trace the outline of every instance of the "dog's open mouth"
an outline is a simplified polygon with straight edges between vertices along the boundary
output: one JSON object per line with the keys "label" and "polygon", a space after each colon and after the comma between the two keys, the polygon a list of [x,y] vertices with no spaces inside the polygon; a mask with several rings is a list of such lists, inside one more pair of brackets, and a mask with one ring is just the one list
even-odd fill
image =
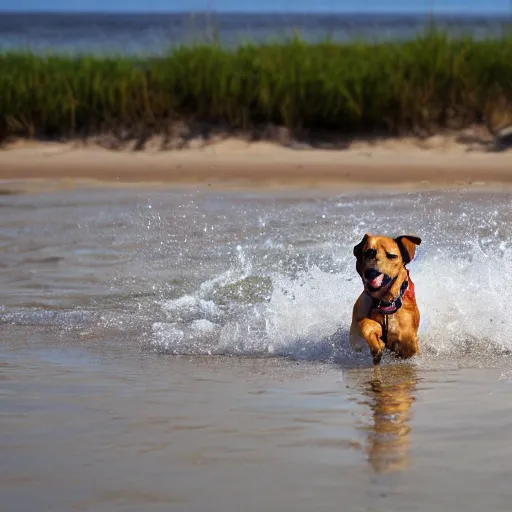
{"label": "dog's open mouth", "polygon": [[393,278],[383,273],[381,273],[374,269],[367,269],[364,274],[365,279],[367,287],[370,292],[375,292],[387,288],[390,284]]}

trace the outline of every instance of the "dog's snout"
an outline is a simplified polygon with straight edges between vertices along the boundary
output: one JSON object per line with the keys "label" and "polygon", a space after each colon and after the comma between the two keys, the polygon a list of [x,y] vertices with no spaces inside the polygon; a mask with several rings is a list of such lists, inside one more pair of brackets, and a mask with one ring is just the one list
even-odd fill
{"label": "dog's snout", "polygon": [[371,269],[366,269],[364,272],[364,276],[368,281],[372,281],[377,277],[381,274],[380,273],[378,270],[370,268]]}

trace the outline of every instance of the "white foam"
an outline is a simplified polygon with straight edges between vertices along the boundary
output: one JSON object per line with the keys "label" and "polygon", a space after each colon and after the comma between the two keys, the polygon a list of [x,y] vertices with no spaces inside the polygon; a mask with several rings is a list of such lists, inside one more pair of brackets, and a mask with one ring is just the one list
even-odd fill
{"label": "white foam", "polygon": [[[369,357],[353,354],[347,341],[353,304],[362,288],[352,255],[346,250],[342,258],[342,271],[337,273],[327,272],[314,265],[297,275],[289,276],[282,273],[272,273],[273,292],[268,303],[217,305],[210,298],[212,290],[221,283],[236,282],[248,273],[233,270],[204,283],[196,293],[163,303],[162,307],[170,321],[169,325],[159,323],[153,325],[154,345],[157,350],[180,354],[229,354],[249,356],[281,356],[312,360],[331,360],[339,357],[346,358]],[[469,243],[464,254],[427,246],[422,255],[410,265],[411,277],[415,284],[416,294],[421,313],[420,340],[423,352],[433,355],[459,355],[473,351],[497,353],[512,349],[512,341],[509,337],[512,327],[512,316],[508,314],[508,306],[512,301],[512,289],[505,276],[512,276],[512,253],[506,244],[500,243],[498,251],[483,252],[482,243]]]}
{"label": "white foam", "polygon": [[202,319],[210,321],[214,321],[219,318],[220,314],[219,308],[218,308],[213,301],[187,295],[185,295],[177,299],[168,301],[163,304],[162,305],[163,310],[167,313],[169,322],[192,322],[198,319]]}

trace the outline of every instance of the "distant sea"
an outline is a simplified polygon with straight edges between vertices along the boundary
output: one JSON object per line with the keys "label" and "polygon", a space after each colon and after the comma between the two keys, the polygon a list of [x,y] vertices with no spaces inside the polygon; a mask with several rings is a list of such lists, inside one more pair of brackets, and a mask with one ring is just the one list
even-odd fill
{"label": "distant sea", "polygon": [[[335,40],[346,41],[357,39],[374,40],[401,40],[411,38],[425,29],[432,17],[428,15],[381,14],[298,14],[289,12],[280,14],[228,14],[224,13],[134,14],[0,13],[0,50],[17,49],[30,49],[36,52],[51,52],[138,54],[160,54],[174,45],[215,40],[226,46],[233,46],[245,41],[257,42],[283,40],[292,36],[298,31],[304,40],[317,41],[330,37]],[[436,25],[454,35],[471,34],[476,37],[497,36],[508,30],[512,30],[512,16],[485,16],[435,15]]]}

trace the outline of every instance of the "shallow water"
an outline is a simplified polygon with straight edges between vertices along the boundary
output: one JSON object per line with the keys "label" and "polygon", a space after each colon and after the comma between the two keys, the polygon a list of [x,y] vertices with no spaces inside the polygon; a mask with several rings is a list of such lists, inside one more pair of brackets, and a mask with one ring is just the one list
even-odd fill
{"label": "shallow water", "polygon": [[[512,295],[506,281],[512,270],[510,193],[483,191],[399,193],[228,192],[139,188],[94,188],[0,196],[0,498],[6,510],[165,510],[202,511],[347,509],[357,511],[405,510],[502,511],[510,509],[512,357],[508,308]],[[375,371],[369,354],[353,355],[346,340],[352,306],[361,288],[351,250],[366,232],[419,235],[424,239],[410,268],[422,317],[420,332],[422,355],[402,364],[387,356]]]}

